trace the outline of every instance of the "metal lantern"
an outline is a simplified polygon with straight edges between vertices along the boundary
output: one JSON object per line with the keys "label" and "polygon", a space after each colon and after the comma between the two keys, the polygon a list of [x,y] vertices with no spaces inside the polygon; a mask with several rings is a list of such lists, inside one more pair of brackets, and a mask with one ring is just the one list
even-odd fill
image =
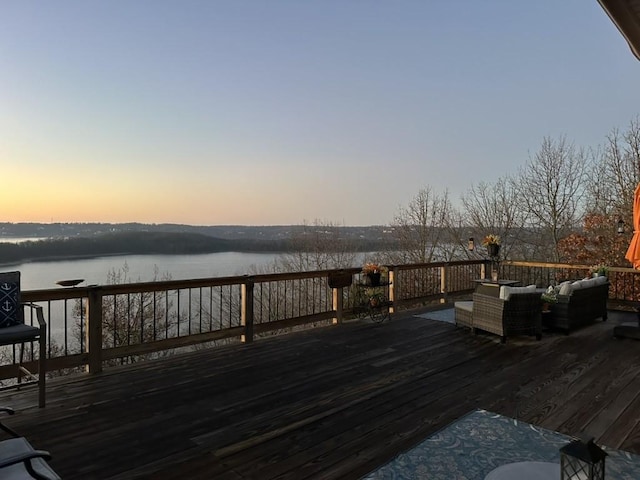
{"label": "metal lantern", "polygon": [[475,248],[475,244],[474,239],[473,237],[469,237],[468,242],[468,249],[469,251],[473,251]]}
{"label": "metal lantern", "polygon": [[604,451],[593,442],[593,438],[589,438],[586,442],[582,440],[576,440],[560,448],[561,480],[604,480],[605,476],[605,458],[608,454]]}

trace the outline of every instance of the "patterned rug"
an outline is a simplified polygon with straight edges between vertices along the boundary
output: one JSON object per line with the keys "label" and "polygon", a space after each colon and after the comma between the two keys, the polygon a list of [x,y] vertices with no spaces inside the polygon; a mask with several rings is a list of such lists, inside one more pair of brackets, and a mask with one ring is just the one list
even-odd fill
{"label": "patterned rug", "polygon": [[[437,480],[483,480],[490,471],[502,465],[514,462],[529,461],[538,461],[560,463],[559,448],[569,442],[571,438],[561,434],[483,410],[476,410],[462,417],[428,438],[412,449],[399,455],[387,464],[362,478],[369,480],[391,479],[396,480],[422,479]],[[606,462],[606,479],[637,480],[640,469],[640,456],[603,447],[609,453]]]}
{"label": "patterned rug", "polygon": [[447,323],[455,324],[455,313],[453,307],[448,309],[438,310],[417,315],[413,315],[416,317],[446,322]]}

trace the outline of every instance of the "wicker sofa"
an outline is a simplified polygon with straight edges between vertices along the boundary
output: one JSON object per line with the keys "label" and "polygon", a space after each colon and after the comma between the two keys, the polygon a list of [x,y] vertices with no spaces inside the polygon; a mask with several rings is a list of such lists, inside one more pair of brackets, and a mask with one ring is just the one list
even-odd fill
{"label": "wicker sofa", "polygon": [[574,282],[563,282],[559,287],[558,302],[550,305],[551,314],[545,316],[545,326],[552,328],[564,330],[567,334],[572,330],[587,325],[598,318],[607,319],[607,306],[609,283],[606,277],[598,277]]}

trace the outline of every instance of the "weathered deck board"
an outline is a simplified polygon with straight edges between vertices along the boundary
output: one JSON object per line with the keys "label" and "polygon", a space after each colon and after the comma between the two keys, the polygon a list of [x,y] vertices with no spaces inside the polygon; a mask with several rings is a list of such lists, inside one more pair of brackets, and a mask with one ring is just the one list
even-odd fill
{"label": "weathered deck board", "polygon": [[640,454],[640,342],[611,338],[616,316],[568,335],[546,334],[540,342],[527,338],[516,338],[501,346],[496,336],[472,334],[448,324],[417,318],[408,313],[382,324],[348,324],[258,341],[249,345],[226,346],[110,370],[100,375],[53,379],[48,386],[48,407],[35,409],[35,390],[0,394],[0,403],[16,407],[19,413],[5,420],[38,447],[52,451],[52,466],[66,479],[190,478],[245,479],[359,478],[471,410],[482,408],[568,434],[579,434],[585,429],[606,445]]}

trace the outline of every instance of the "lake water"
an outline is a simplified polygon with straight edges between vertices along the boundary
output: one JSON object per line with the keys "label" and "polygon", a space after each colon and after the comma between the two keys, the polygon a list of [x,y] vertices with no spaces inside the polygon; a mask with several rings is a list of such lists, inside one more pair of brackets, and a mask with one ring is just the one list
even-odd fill
{"label": "lake water", "polygon": [[23,290],[57,288],[56,282],[60,280],[73,279],[85,279],[81,285],[106,284],[109,271],[122,269],[126,264],[130,282],[153,281],[156,268],[160,277],[167,273],[174,280],[242,275],[252,273],[252,267],[265,267],[271,265],[282,254],[276,253],[256,253],[222,252],[218,253],[191,255],[127,255],[68,260],[27,262],[0,266],[0,271],[8,271],[17,270],[21,271],[21,285]]}

